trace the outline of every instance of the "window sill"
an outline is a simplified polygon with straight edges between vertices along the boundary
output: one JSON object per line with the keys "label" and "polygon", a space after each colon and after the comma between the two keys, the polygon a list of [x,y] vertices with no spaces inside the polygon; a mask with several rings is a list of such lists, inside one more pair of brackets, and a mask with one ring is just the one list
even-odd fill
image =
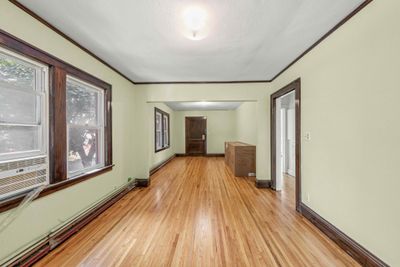
{"label": "window sill", "polygon": [[[67,180],[53,184],[48,185],[39,195],[36,199],[40,198],[63,189],[73,185],[79,183],[107,172],[113,170],[111,169],[116,165],[112,165],[106,166],[92,171],[88,173],[72,178],[74,179]],[[19,205],[25,197],[27,193],[8,198],[4,200],[0,201],[0,213],[13,208]]]}
{"label": "window sill", "polygon": [[155,150],[155,153],[160,152],[162,151],[170,148],[170,146],[168,146],[157,150]]}

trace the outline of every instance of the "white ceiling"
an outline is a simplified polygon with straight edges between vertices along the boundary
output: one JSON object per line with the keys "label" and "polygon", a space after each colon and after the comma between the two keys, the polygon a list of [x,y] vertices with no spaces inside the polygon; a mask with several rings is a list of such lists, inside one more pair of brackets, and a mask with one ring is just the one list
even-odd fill
{"label": "white ceiling", "polygon": [[198,102],[167,102],[163,103],[165,104],[173,110],[178,111],[193,111],[212,110],[234,110],[238,108],[242,103],[243,102],[214,102],[200,101]]}
{"label": "white ceiling", "polygon": [[[136,82],[233,81],[260,80],[270,80],[351,12],[361,4],[364,0],[204,0],[200,1],[164,0],[94,0],[90,1],[74,0],[20,0],[20,2],[105,61]],[[207,12],[205,38],[198,41],[190,40],[183,35],[183,26],[182,15],[183,9],[194,4],[201,5]]]}

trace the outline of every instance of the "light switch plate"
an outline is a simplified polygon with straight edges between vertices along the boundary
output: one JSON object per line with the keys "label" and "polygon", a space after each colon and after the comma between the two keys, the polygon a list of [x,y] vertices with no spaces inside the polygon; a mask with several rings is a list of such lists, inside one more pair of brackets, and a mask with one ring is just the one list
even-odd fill
{"label": "light switch plate", "polygon": [[310,132],[306,132],[305,135],[305,140],[310,141],[311,139],[311,133]]}

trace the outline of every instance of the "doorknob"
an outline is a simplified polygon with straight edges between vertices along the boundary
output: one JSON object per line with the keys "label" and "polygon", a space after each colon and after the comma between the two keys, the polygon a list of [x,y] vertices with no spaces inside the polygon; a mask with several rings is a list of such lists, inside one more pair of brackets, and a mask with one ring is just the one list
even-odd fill
{"label": "doorknob", "polygon": [[202,140],[205,140],[205,134],[202,134]]}

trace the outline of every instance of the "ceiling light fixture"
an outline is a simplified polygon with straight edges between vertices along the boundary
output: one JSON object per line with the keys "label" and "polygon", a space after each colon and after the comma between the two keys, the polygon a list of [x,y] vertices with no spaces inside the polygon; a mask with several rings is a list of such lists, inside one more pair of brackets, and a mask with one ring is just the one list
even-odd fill
{"label": "ceiling light fixture", "polygon": [[200,40],[204,38],[205,36],[201,34],[201,31],[205,29],[206,25],[207,17],[207,12],[202,8],[197,6],[193,6],[184,10],[183,15],[183,19],[185,27],[190,33],[190,37],[189,35],[186,36],[190,39],[195,40]]}
{"label": "ceiling light fixture", "polygon": [[211,105],[213,103],[206,101],[201,101],[197,103],[201,106],[205,106],[203,107]]}

